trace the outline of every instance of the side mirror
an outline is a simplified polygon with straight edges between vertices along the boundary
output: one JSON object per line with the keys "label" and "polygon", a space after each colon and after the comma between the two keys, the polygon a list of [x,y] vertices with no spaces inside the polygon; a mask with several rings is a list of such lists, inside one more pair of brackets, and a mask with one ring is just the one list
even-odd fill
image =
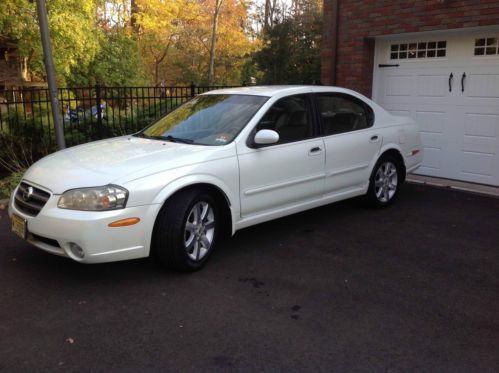
{"label": "side mirror", "polygon": [[279,140],[279,135],[276,131],[265,129],[261,130],[259,130],[256,134],[254,138],[254,143],[258,145],[263,145],[274,144],[278,142]]}

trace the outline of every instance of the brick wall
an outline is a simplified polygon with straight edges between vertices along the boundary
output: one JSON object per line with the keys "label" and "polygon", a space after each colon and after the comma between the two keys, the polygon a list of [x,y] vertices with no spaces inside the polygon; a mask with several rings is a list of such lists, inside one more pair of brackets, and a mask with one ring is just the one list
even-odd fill
{"label": "brick wall", "polygon": [[[350,88],[358,91],[370,97],[371,95],[375,36],[435,30],[441,30],[492,25],[499,25],[499,0],[432,0],[410,1],[384,0],[339,0],[339,18],[336,73],[337,77],[336,85]],[[333,0],[324,0],[324,20],[322,52],[322,83],[331,84],[332,65],[331,60],[333,42],[331,25],[334,14],[333,7]]]}

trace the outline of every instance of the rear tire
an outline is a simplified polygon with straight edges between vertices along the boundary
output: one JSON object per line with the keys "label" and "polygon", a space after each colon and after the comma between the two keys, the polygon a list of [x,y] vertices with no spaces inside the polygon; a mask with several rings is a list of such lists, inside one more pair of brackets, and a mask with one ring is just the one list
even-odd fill
{"label": "rear tire", "polygon": [[380,208],[386,207],[390,205],[394,202],[398,195],[403,178],[402,171],[402,167],[399,162],[394,156],[388,154],[381,157],[376,164],[371,174],[369,186],[366,196],[366,200],[371,207]]}
{"label": "rear tire", "polygon": [[214,249],[217,239],[219,220],[219,210],[215,199],[209,194],[199,189],[188,189],[175,195],[165,203],[158,215],[153,232],[152,247],[152,252],[166,267],[180,271],[195,271],[201,269],[206,263]]}

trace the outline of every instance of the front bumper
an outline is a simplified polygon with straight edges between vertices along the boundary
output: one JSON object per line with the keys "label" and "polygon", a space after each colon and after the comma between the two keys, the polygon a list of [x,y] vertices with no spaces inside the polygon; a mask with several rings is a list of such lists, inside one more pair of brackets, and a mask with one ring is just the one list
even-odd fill
{"label": "front bumper", "polygon": [[[27,242],[49,253],[67,257],[82,263],[98,263],[125,260],[145,257],[149,255],[150,245],[155,218],[161,206],[153,205],[136,206],[118,210],[100,212],[66,210],[56,207],[60,195],[52,195],[36,217],[29,216],[18,209],[12,197],[9,204],[9,214],[11,218],[13,213],[27,220]],[[138,217],[141,221],[134,225],[123,227],[108,227],[108,223],[131,217]],[[75,243],[83,249],[85,257],[79,258],[69,250],[69,243]],[[17,193],[15,189],[13,196]]]}

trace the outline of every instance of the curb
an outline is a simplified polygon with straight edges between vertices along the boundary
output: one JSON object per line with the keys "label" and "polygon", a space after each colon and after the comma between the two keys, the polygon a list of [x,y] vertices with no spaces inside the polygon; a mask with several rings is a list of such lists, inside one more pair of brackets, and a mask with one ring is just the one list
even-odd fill
{"label": "curb", "polygon": [[435,182],[418,180],[407,177],[406,181],[412,184],[427,185],[441,189],[443,189],[463,192],[477,195],[482,196],[495,198],[499,198],[499,194],[494,193],[475,189],[452,185],[439,183]]}

